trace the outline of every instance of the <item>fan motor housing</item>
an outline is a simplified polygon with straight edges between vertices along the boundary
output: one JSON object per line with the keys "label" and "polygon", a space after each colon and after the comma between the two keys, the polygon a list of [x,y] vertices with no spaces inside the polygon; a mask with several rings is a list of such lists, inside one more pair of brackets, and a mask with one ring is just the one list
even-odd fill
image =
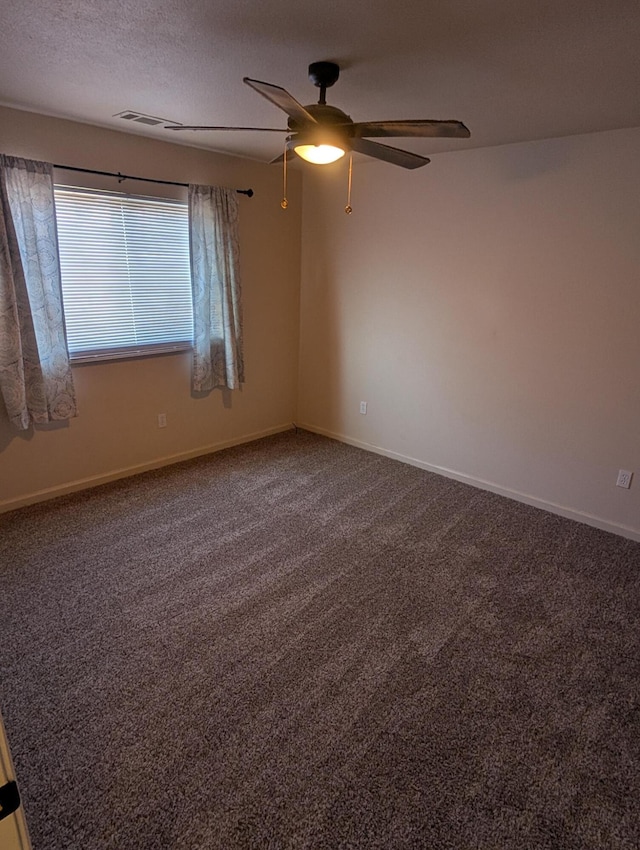
{"label": "fan motor housing", "polygon": [[[351,117],[338,108],[325,104],[312,104],[304,106],[305,110],[315,118],[318,124],[302,123],[296,121],[290,118],[288,122],[288,127],[291,132],[298,132],[303,129],[308,130],[313,130],[316,126],[320,127],[329,125],[349,125],[353,124]],[[341,128],[346,133],[350,135],[348,126],[344,126]]]}

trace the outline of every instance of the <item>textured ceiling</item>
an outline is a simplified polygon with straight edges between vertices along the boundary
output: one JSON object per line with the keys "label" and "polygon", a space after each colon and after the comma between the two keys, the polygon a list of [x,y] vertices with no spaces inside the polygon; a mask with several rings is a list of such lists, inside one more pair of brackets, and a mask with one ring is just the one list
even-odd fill
{"label": "textured ceiling", "polygon": [[636,0],[348,0],[288,0],[254,0],[173,2],[169,0],[4,0],[0,9],[0,101],[5,105],[268,161],[280,152],[281,142],[277,134],[217,133],[174,133],[160,128],[146,128],[111,116],[129,109],[187,124],[286,126],[286,116],[242,83],[244,75],[282,85],[304,104],[316,102],[317,91],[306,78],[309,62],[330,59],[343,68],[339,82],[328,93],[328,102],[346,111],[355,120],[434,118],[463,120],[473,133],[469,141],[397,140],[397,145],[422,154],[640,125],[640,3]]}

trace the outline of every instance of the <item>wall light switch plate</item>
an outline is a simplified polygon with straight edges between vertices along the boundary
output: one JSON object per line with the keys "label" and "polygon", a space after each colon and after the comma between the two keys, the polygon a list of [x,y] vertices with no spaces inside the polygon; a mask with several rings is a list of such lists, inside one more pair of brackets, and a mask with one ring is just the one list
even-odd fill
{"label": "wall light switch plate", "polygon": [[360,414],[366,415],[367,413],[367,402],[365,401],[361,401],[360,404]]}
{"label": "wall light switch plate", "polygon": [[159,413],[157,418],[158,422],[158,428],[162,428],[166,427],[167,423],[166,414],[164,413]]}
{"label": "wall light switch plate", "polygon": [[619,470],[616,486],[628,489],[630,488],[633,475],[632,471]]}

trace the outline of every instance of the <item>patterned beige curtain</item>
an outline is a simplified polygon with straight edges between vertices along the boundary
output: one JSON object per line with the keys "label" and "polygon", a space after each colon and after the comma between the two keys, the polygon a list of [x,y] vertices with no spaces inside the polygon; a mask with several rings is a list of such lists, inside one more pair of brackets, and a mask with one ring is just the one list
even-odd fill
{"label": "patterned beige curtain", "polygon": [[31,424],[67,419],[77,415],[74,389],[66,344],[53,188],[52,168],[50,164],[0,155],[0,389],[10,421],[19,429],[26,430]]}
{"label": "patterned beige curtain", "polygon": [[216,387],[238,388],[244,380],[241,297],[239,270],[238,205],[237,193],[233,190],[216,187],[189,185],[189,222],[194,324],[192,390],[197,391],[208,391]]}

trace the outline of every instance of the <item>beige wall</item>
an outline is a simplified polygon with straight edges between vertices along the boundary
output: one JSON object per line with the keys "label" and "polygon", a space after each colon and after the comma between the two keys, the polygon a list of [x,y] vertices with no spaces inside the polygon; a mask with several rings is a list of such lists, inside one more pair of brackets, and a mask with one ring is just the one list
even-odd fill
{"label": "beige wall", "polygon": [[[345,216],[346,167],[304,175],[299,423],[551,509],[640,539],[640,129],[437,155],[422,171],[409,172],[378,163],[355,163],[351,217]],[[619,467],[636,472],[629,492],[614,486]],[[358,414],[359,401],[368,401],[367,416]]]}
{"label": "beige wall", "polygon": [[[0,509],[14,507],[45,493],[57,494],[87,479],[96,480],[157,464],[172,456],[182,457],[289,426],[294,416],[297,369],[301,183],[299,174],[290,173],[290,208],[285,214],[281,209],[281,171],[276,167],[131,135],[8,109],[0,108],[0,152],[70,165],[184,182],[194,182],[255,189],[255,197],[240,200],[241,269],[243,285],[246,383],[242,391],[225,394],[216,390],[205,398],[192,399],[189,388],[190,358],[188,353],[73,367],[80,415],[67,425],[43,427],[22,435],[9,425],[0,400]],[[133,191],[151,194],[155,188],[149,184],[124,184]],[[157,413],[167,413],[167,429],[157,429]],[[67,172],[59,174],[67,183],[74,176]],[[106,183],[117,188],[117,180]]]}

